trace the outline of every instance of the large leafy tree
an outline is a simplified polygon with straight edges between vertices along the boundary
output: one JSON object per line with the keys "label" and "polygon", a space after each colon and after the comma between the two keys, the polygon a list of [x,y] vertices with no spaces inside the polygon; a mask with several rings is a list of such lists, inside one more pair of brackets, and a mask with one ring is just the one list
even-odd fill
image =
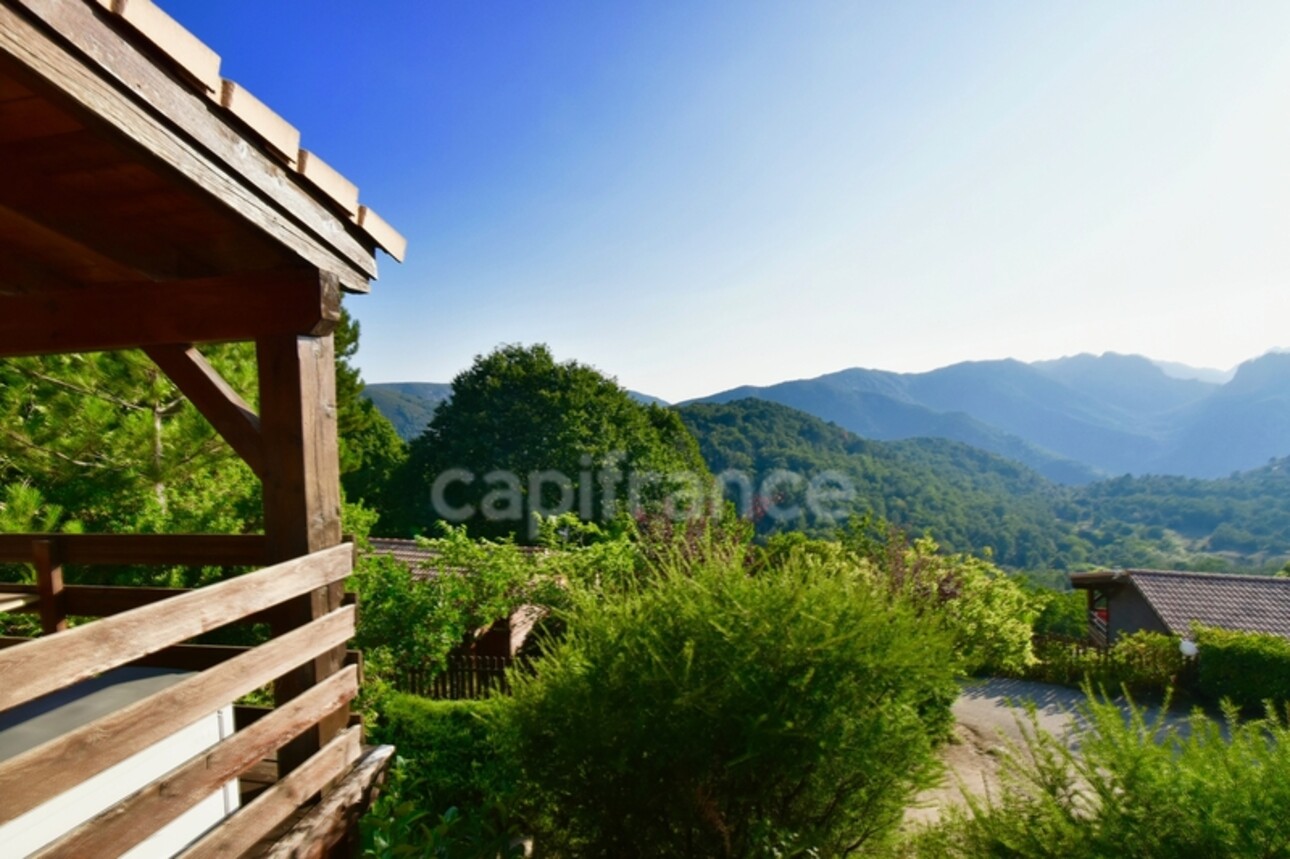
{"label": "large leafy tree", "polygon": [[340,466],[343,485],[348,501],[362,503],[381,514],[389,504],[388,491],[392,477],[407,455],[407,448],[390,421],[378,411],[373,403],[362,395],[364,384],[359,371],[352,361],[359,348],[360,325],[344,310],[335,332],[336,364],[336,381]]}
{"label": "large leafy tree", "polygon": [[707,472],[694,439],[673,410],[637,403],[621,386],[595,369],[573,361],[557,362],[546,345],[531,346],[505,345],[481,357],[453,380],[451,398],[439,406],[427,430],[414,442],[397,484],[400,507],[395,527],[406,532],[425,531],[437,518],[464,522],[473,535],[533,537],[531,513],[536,509],[550,512],[566,505],[588,519],[626,512],[634,494],[644,503],[662,504],[701,482]]}

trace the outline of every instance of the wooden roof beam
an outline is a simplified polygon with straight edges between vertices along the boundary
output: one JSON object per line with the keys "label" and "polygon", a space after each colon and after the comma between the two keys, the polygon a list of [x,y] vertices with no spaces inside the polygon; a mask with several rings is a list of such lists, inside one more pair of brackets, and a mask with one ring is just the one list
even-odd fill
{"label": "wooden roof beam", "polygon": [[329,335],[340,317],[340,288],[337,279],[329,274],[304,269],[285,272],[243,274],[227,277],[179,281],[112,284],[106,288],[0,297],[0,357],[111,350],[180,343],[184,344],[254,340],[275,335]]}
{"label": "wooden roof beam", "polygon": [[[90,4],[60,0],[6,0],[0,4],[0,56],[9,56],[47,88],[57,92],[89,121],[107,127],[243,217],[247,221],[319,269],[333,272],[347,290],[365,292],[376,271],[374,243],[361,230],[302,187],[292,170],[256,146],[249,145],[239,130],[219,115],[212,100],[198,95],[127,41]],[[10,6],[20,6],[79,50],[84,57],[68,51],[61,42]]]}
{"label": "wooden roof beam", "polygon": [[258,477],[265,478],[259,417],[234,389],[226,382],[195,347],[185,344],[164,344],[145,347],[146,353],[168,376]]}

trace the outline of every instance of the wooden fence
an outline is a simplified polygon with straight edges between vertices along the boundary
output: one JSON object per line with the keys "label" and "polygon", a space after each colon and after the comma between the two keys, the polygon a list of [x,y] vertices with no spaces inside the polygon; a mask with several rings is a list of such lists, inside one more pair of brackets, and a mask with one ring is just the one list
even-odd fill
{"label": "wooden fence", "polygon": [[447,669],[438,672],[424,671],[409,671],[400,676],[396,684],[400,691],[440,700],[457,700],[485,698],[493,694],[509,694],[510,690],[506,672],[515,662],[509,657],[469,655],[449,655]]}
{"label": "wooden fence", "polygon": [[[0,639],[0,710],[12,708],[117,667],[157,659],[174,664],[202,661],[204,670],[132,704],[0,763],[0,822],[11,820],[309,661],[331,654],[338,661],[354,631],[355,607],[344,605],[255,647],[208,648],[183,643],[216,627],[260,618],[289,601],[341,583],[351,570],[352,546],[342,545],[195,590],[64,588],[58,595],[61,610],[103,618],[32,640]],[[184,857],[242,854],[294,813],[301,802],[350,769],[362,757],[361,728],[344,726],[347,705],[357,692],[357,667],[343,667],[201,754],[44,848],[40,856],[119,855],[226,783],[249,770],[296,738],[340,715],[339,730],[301,764],[185,850]],[[67,540],[69,548],[89,546],[91,541]],[[253,541],[231,541],[253,547]]]}
{"label": "wooden fence", "polygon": [[1185,660],[1173,640],[1162,637],[1153,644],[1128,642],[1112,647],[1099,646],[1095,641],[1057,636],[1036,636],[1033,650],[1038,661],[1019,675],[1026,679],[1076,686],[1081,685],[1086,679],[1112,690],[1125,686],[1136,692],[1163,692],[1188,679],[1195,670],[1195,660]]}

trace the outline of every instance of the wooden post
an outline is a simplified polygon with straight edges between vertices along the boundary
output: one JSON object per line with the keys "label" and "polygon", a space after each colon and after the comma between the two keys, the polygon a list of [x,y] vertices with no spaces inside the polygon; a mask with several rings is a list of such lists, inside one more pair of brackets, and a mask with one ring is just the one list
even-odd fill
{"label": "wooden post", "polygon": [[[263,498],[268,555],[275,561],[287,560],[341,543],[340,498],[334,351],[332,335],[319,336],[271,336],[256,340],[260,395],[260,427],[263,462]],[[343,596],[343,582],[285,603],[276,610],[275,634],[286,632],[340,607]],[[345,653],[343,645],[309,662],[275,682],[275,702],[283,704],[342,668]],[[279,757],[280,776],[296,768],[346,726],[349,711],[346,706],[281,750]]]}
{"label": "wooden post", "polygon": [[39,605],[42,629],[45,635],[67,629],[65,606],[62,592],[64,587],[61,561],[51,540],[41,539],[32,541],[33,562],[36,570]]}

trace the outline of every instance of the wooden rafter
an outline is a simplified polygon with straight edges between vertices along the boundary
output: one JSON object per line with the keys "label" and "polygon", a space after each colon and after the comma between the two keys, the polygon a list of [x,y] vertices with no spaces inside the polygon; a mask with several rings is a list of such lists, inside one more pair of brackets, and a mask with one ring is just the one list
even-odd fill
{"label": "wooden rafter", "polygon": [[347,289],[366,292],[369,279],[376,276],[374,249],[354,235],[355,228],[302,188],[288,167],[253,147],[248,147],[240,132],[212,110],[209,100],[194,93],[127,42],[89,4],[59,0],[16,0],[27,12],[55,30],[93,61],[77,56],[26,17],[0,3],[0,57],[7,56],[29,71],[39,89],[57,93],[90,125],[112,131],[187,182],[200,189],[311,264],[335,274]]}
{"label": "wooden rafter", "polygon": [[275,335],[325,334],[331,332],[340,314],[340,286],[334,277],[305,269],[173,282],[130,283],[80,290],[0,298],[0,357],[107,350],[166,344],[249,340]]}
{"label": "wooden rafter", "polygon": [[144,351],[167,375],[256,474],[263,479],[264,469],[259,417],[234,389],[227,383],[196,348],[190,345],[165,344],[148,347]]}

